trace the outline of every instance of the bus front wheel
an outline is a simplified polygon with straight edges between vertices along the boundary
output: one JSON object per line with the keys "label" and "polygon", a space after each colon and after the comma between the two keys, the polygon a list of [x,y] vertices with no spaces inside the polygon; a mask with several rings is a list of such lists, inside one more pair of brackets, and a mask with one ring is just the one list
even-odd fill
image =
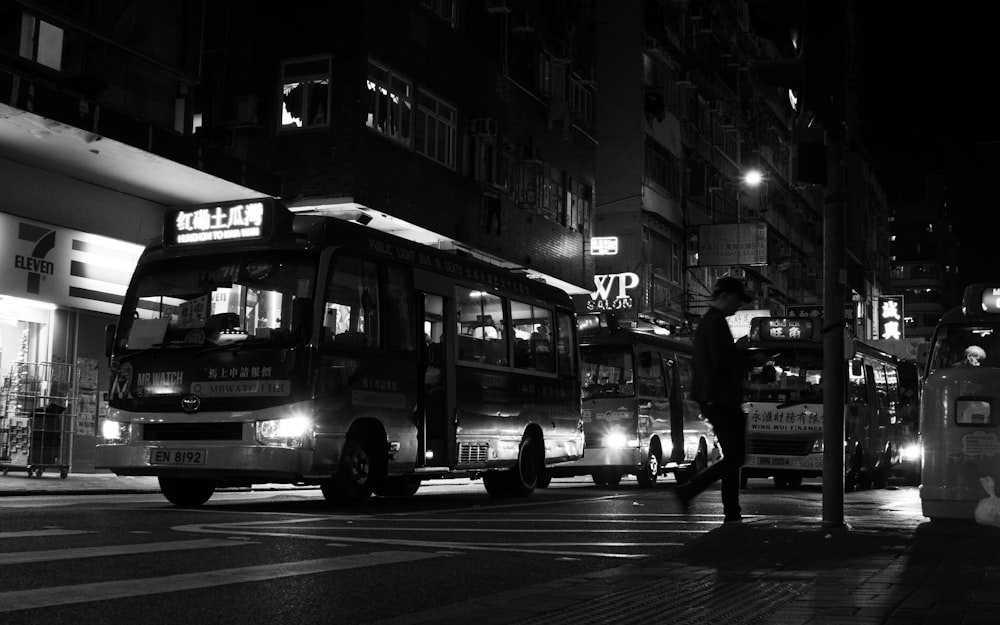
{"label": "bus front wheel", "polygon": [[522,439],[519,449],[517,463],[510,473],[510,491],[513,496],[520,497],[530,495],[536,488],[544,470],[544,448],[539,440],[535,436],[525,435]]}
{"label": "bus front wheel", "polygon": [[637,477],[638,485],[643,488],[649,488],[655,486],[659,473],[659,449],[651,447],[647,456],[646,461],[637,473]]}
{"label": "bus front wheel", "polygon": [[169,502],[182,507],[197,507],[207,502],[214,493],[215,485],[213,481],[202,479],[159,477],[158,481],[162,493]]}
{"label": "bus front wheel", "polygon": [[332,503],[344,505],[362,505],[368,502],[374,491],[376,470],[378,460],[372,447],[364,443],[363,439],[353,436],[348,436],[342,451],[339,468],[335,475],[321,484],[321,490],[326,500]]}

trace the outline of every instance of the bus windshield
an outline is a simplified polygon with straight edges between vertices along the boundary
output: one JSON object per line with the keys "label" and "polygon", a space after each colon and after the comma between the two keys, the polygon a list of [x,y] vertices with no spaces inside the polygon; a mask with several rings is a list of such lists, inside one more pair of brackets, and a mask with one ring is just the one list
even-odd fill
{"label": "bus windshield", "polygon": [[602,397],[634,397],[633,359],[631,347],[626,345],[615,345],[602,346],[593,345],[589,346],[581,346],[581,372],[583,399]]}
{"label": "bus windshield", "polygon": [[312,297],[315,270],[311,260],[301,255],[256,252],[172,259],[168,262],[140,264],[133,281],[134,289],[122,308],[122,326],[119,330],[120,347],[133,350],[231,344],[252,340],[266,341],[277,346],[288,346],[292,341],[293,301]]}
{"label": "bus windshield", "polygon": [[955,326],[943,325],[938,328],[930,359],[929,371],[948,368],[983,367],[1000,367],[1000,326],[978,324],[965,326]]}
{"label": "bus windshield", "polygon": [[748,373],[745,385],[747,401],[792,402],[821,402],[823,399],[821,387],[822,381],[822,353],[816,350],[760,351],[750,350],[752,364]]}

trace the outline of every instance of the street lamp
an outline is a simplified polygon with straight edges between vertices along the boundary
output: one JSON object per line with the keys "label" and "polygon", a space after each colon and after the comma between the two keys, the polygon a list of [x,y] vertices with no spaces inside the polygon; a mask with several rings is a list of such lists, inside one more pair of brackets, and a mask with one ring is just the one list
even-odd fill
{"label": "street lamp", "polygon": [[760,170],[752,169],[746,172],[743,177],[743,182],[751,187],[758,187],[764,180],[764,175]]}

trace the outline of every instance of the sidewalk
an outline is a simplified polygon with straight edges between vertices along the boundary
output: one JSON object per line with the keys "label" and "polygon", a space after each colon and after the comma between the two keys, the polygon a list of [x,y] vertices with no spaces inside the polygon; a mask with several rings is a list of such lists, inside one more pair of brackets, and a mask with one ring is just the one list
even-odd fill
{"label": "sidewalk", "polygon": [[[742,523],[721,526],[680,549],[617,568],[575,576],[382,621],[378,625],[484,625],[695,624],[868,625],[992,625],[1000,621],[1000,528],[958,523],[932,523],[918,515],[883,509],[870,509],[855,518],[847,517],[847,527],[825,530],[818,516],[750,516]],[[156,477],[120,478],[109,473],[75,474],[61,480],[57,473],[32,479],[12,472],[0,480],[0,508],[5,496],[51,493],[76,494],[159,493]],[[293,488],[276,484],[254,486],[258,489]]]}
{"label": "sidewalk", "polygon": [[474,622],[478,625],[690,624],[871,625],[992,625],[1000,621],[1000,529],[967,524],[948,524],[886,519],[878,528],[823,530],[820,519],[787,517],[762,519],[722,526],[663,559],[654,556],[640,563],[564,579],[380,622],[376,625],[456,625]]}

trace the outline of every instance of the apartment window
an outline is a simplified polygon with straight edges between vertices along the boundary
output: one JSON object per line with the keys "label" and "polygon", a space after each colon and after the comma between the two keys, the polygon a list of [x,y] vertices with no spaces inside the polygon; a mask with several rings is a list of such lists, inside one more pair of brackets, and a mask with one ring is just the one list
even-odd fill
{"label": "apartment window", "polygon": [[582,180],[571,178],[567,187],[567,197],[565,217],[562,221],[563,225],[583,232],[590,219],[593,200],[593,188]]}
{"label": "apartment window", "polygon": [[551,219],[558,220],[564,223],[565,215],[566,189],[563,171],[553,167],[546,167],[541,178],[540,201],[538,208],[541,214]]}
{"label": "apartment window", "polygon": [[29,14],[22,14],[20,46],[19,53],[22,58],[28,59],[55,70],[61,71],[64,40],[64,30]]}
{"label": "apartment window", "polygon": [[452,26],[455,26],[457,19],[457,4],[456,0],[421,0],[421,5],[434,13],[438,17]]}
{"label": "apartment window", "polygon": [[367,85],[369,96],[369,104],[366,125],[373,130],[386,137],[408,145],[411,141],[413,118],[413,91],[411,82],[373,60],[369,60]]}
{"label": "apartment window", "polygon": [[414,147],[416,151],[450,168],[454,168],[456,161],[457,129],[457,118],[455,108],[425,90],[419,89],[417,97],[416,122],[414,129]]}
{"label": "apartment window", "polygon": [[289,60],[282,62],[282,88],[280,129],[290,129],[323,127],[329,125],[330,97],[329,80],[331,68],[331,60],[329,56]]}
{"label": "apartment window", "polygon": [[662,148],[651,139],[647,138],[646,144],[644,166],[644,176],[647,184],[651,183],[659,186],[669,195],[673,197],[679,197],[679,176],[676,158],[668,151]]}
{"label": "apartment window", "polygon": [[544,95],[552,97],[560,97],[564,98],[566,95],[566,87],[568,63],[564,61],[555,59],[549,54],[544,52],[540,54],[536,80],[540,92]]}
{"label": "apartment window", "polygon": [[571,113],[577,118],[581,120],[589,126],[593,124],[593,102],[594,94],[592,89],[588,87],[579,79],[573,78],[570,82],[570,93],[569,104]]}
{"label": "apartment window", "polygon": [[476,136],[473,142],[473,147],[475,158],[473,176],[477,182],[502,190],[510,189],[510,181],[513,159],[513,149],[511,145],[497,140],[496,136]]}

